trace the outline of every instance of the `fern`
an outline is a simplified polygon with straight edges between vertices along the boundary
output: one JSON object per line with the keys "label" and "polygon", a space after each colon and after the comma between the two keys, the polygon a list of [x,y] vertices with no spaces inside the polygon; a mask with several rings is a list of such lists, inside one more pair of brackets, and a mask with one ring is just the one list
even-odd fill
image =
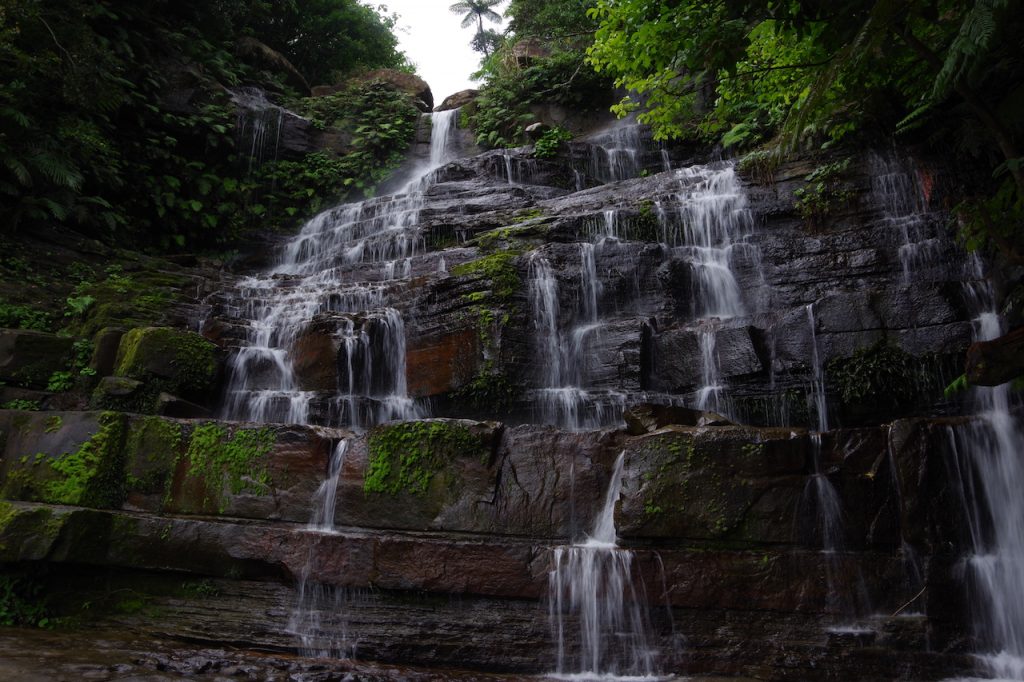
{"label": "fern", "polygon": [[27,159],[35,169],[57,186],[77,191],[83,182],[83,177],[79,170],[75,168],[67,158],[56,155],[46,150],[35,150]]}
{"label": "fern", "polygon": [[920,105],[896,124],[895,132],[899,135],[905,134],[921,127],[928,119],[932,111],[933,101],[929,100]]}
{"label": "fern", "polygon": [[948,49],[946,58],[937,76],[933,90],[933,97],[941,99],[947,96],[957,83],[967,78],[989,51],[997,31],[998,24],[997,11],[1008,6],[1008,0],[977,0],[961,24],[959,32]]}
{"label": "fern", "polygon": [[17,158],[13,156],[5,156],[3,159],[4,164],[12,173],[20,184],[25,187],[31,187],[33,183],[31,174],[26,166]]}

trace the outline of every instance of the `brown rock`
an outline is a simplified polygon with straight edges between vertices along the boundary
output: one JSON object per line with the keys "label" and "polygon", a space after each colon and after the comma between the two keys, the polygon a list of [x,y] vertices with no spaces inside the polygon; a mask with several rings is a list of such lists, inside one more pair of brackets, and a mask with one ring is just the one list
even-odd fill
{"label": "brown rock", "polygon": [[467,89],[455,93],[445,98],[441,104],[434,110],[439,112],[459,108],[464,106],[475,100],[479,94],[479,90],[473,89]]}
{"label": "brown rock", "polygon": [[1024,327],[1021,327],[991,341],[976,342],[969,347],[967,353],[965,374],[970,385],[996,386],[1024,375]]}
{"label": "brown rock", "polygon": [[461,387],[477,373],[479,353],[478,348],[478,333],[472,329],[460,329],[454,331],[417,340],[416,345],[407,347],[406,364],[407,385],[409,396],[417,398],[444,394]]}

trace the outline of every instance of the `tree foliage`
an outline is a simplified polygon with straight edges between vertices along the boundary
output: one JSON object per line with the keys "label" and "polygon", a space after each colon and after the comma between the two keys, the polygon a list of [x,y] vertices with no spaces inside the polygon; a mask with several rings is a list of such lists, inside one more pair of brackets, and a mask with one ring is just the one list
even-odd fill
{"label": "tree foliage", "polygon": [[631,94],[614,107],[620,116],[639,108],[638,120],[652,124],[656,138],[696,138],[744,147],[772,139],[787,148],[836,144],[859,134],[900,132],[957,141],[962,151],[990,161],[999,181],[1007,183],[989,208],[1000,213],[991,224],[1011,225],[1019,243],[1021,213],[1018,209],[1024,190],[1019,143],[1024,130],[1024,14],[1017,0],[839,0],[827,4],[811,0],[686,0],[670,3],[645,0],[598,0],[589,15],[600,24],[587,55],[593,66]]}
{"label": "tree foliage", "polygon": [[225,88],[256,83],[289,98],[298,96],[281,72],[242,54],[237,47],[246,38],[277,49],[312,82],[339,78],[365,67],[387,67],[404,65],[389,19],[353,0],[317,0],[311,4],[285,0],[6,0],[0,4],[0,228],[11,232],[34,223],[59,222],[105,240],[171,249],[212,247],[238,239],[262,214],[260,178],[251,176],[235,140],[236,115]]}

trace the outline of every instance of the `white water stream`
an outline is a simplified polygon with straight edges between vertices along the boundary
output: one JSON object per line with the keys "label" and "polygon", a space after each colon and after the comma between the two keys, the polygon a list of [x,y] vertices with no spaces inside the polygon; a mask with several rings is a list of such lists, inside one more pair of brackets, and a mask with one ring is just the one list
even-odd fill
{"label": "white water stream", "polygon": [[553,634],[557,642],[557,656],[555,676],[561,679],[591,680],[596,679],[652,679],[657,669],[657,653],[651,644],[650,626],[643,586],[633,569],[634,553],[617,547],[614,518],[615,506],[620,494],[625,451],[617,457],[603,505],[590,536],[583,543],[553,549],[554,568],[549,574],[549,613]]}
{"label": "white water stream", "polygon": [[[422,417],[418,406],[407,396],[405,370],[405,328],[401,314],[388,304],[388,282],[411,276],[413,258],[424,249],[418,226],[419,215],[432,172],[451,159],[457,110],[433,113],[430,160],[414,172],[400,193],[336,207],[314,217],[279,251],[276,264],[264,274],[241,280],[235,301],[235,319],[245,327],[245,338],[229,361],[230,376],[224,418],[235,420],[305,424],[311,422],[311,406],[319,401],[320,421],[331,425],[364,427],[388,420]],[[327,335],[336,339],[344,358],[338,371],[343,383],[337,392],[318,392],[296,372],[297,347],[316,317],[328,325]]]}

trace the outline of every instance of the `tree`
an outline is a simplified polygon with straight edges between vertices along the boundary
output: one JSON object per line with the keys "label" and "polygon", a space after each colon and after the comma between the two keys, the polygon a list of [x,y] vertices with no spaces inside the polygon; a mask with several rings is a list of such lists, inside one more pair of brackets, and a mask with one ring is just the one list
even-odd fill
{"label": "tree", "polygon": [[1004,253],[1020,253],[1024,243],[1024,152],[1024,61],[1019,45],[1024,23],[1019,0],[794,0],[782,3],[769,0],[682,0],[670,3],[645,0],[599,0],[589,14],[600,23],[588,57],[594,66],[632,94],[615,108],[620,115],[644,105],[638,119],[651,124],[658,138],[699,137],[743,145],[776,137],[788,147],[841,142],[846,136],[871,128],[903,133],[936,134],[936,144],[948,145],[950,140],[994,167],[999,189],[972,208],[967,235],[995,241]]}
{"label": "tree", "polygon": [[464,29],[470,26],[476,21],[478,28],[473,41],[474,50],[482,48],[485,55],[490,55],[492,41],[487,38],[483,23],[484,18],[497,24],[502,21],[501,15],[491,9],[500,4],[503,0],[460,0],[449,7],[451,12],[464,15],[461,25]]}

